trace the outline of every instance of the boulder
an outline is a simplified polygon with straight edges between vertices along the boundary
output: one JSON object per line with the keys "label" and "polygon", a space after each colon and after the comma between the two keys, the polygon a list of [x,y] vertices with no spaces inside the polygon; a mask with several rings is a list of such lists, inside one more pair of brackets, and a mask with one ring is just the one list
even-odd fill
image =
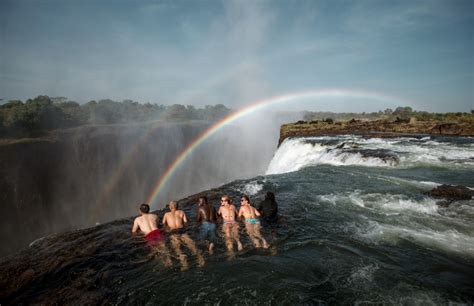
{"label": "boulder", "polygon": [[441,185],[426,193],[427,195],[438,198],[444,198],[450,200],[468,200],[472,198],[472,191],[468,188],[466,186],[458,185],[457,186],[451,185]]}

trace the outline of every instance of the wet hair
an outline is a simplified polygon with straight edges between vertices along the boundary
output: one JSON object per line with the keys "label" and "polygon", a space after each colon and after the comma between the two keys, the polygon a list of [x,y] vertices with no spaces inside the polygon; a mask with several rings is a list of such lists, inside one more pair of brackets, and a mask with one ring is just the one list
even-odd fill
{"label": "wet hair", "polygon": [[225,195],[221,197],[221,202],[223,198],[225,200],[229,203],[229,204],[233,202],[232,201],[229,196]]}
{"label": "wet hair", "polygon": [[208,200],[206,196],[202,196],[200,197],[199,198],[199,199],[203,199],[204,203],[207,204],[208,204]]}
{"label": "wet hair", "polygon": [[176,201],[170,201],[168,207],[171,209],[173,206],[176,210],[178,207],[178,205]]}
{"label": "wet hair", "polygon": [[143,213],[149,213],[150,209],[149,205],[145,203],[144,203],[140,205],[140,211]]}
{"label": "wet hair", "polygon": [[242,195],[241,198],[245,199],[250,205],[250,200],[248,196],[247,195]]}
{"label": "wet hair", "polygon": [[275,202],[275,196],[273,192],[267,192],[265,198],[265,200],[270,200],[271,202]]}

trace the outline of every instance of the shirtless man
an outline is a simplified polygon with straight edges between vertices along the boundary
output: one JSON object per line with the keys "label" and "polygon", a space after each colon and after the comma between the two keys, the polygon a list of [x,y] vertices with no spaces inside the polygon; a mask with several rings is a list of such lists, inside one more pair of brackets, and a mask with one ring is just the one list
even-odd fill
{"label": "shirtless man", "polygon": [[188,222],[186,215],[183,210],[178,210],[177,208],[177,204],[175,201],[171,201],[168,206],[170,210],[170,212],[165,213],[163,219],[163,225],[167,225],[170,230],[176,230],[181,229],[185,226],[183,225]]}
{"label": "shirtless man", "polygon": [[169,258],[169,254],[166,248],[163,235],[160,231],[157,226],[158,222],[158,216],[154,214],[149,213],[150,209],[149,204],[140,204],[140,217],[135,218],[132,229],[132,233],[137,233],[139,229],[145,236],[145,240],[147,240],[147,244],[155,250],[157,254],[162,255],[165,266],[171,266],[171,259]]}
{"label": "shirtless man", "polygon": [[238,249],[240,252],[243,248],[242,244],[239,239],[239,235],[238,231],[239,229],[239,225],[236,220],[237,215],[237,211],[235,206],[231,202],[230,198],[226,195],[221,198],[221,206],[219,209],[218,213],[222,216],[223,220],[223,229],[225,234],[226,240],[226,245],[228,250],[231,251],[233,250],[233,239],[237,242]]}
{"label": "shirtless man", "polygon": [[181,264],[181,270],[183,271],[188,269],[188,263],[185,255],[181,249],[181,243],[185,244],[192,253],[197,256],[199,266],[203,266],[205,262],[203,257],[192,240],[187,233],[184,232],[184,226],[188,221],[186,215],[183,211],[178,209],[176,201],[171,201],[168,206],[171,211],[164,214],[163,220],[163,224],[169,228],[170,232],[170,238],[172,246],[177,255],[179,256]]}
{"label": "shirtless man", "polygon": [[162,239],[162,235],[157,226],[158,220],[158,216],[154,214],[149,213],[150,208],[148,204],[141,204],[140,209],[140,216],[135,219],[133,224],[132,233],[136,233],[139,229],[144,234],[147,241],[154,241]]}
{"label": "shirtless man", "polygon": [[253,242],[256,248],[261,246],[260,240],[262,243],[264,248],[268,248],[267,241],[261,236],[260,229],[260,222],[257,218],[260,214],[257,209],[252,206],[251,205],[249,197],[244,194],[241,198],[241,206],[238,215],[239,217],[243,217],[248,235]]}
{"label": "shirtless man", "polygon": [[206,241],[208,245],[209,253],[212,254],[214,246],[214,242],[216,241],[215,229],[216,229],[217,214],[216,210],[213,206],[208,204],[207,197],[201,196],[198,200],[198,205],[197,220],[200,224],[199,240]]}

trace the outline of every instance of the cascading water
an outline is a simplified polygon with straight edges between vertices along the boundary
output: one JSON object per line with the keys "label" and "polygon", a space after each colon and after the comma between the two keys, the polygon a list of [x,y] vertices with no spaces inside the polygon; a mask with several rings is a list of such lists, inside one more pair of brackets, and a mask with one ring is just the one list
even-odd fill
{"label": "cascading water", "polygon": [[[83,230],[47,237],[16,254],[2,260],[0,271],[5,276],[0,282],[0,301],[7,303],[107,303],[122,304],[177,303],[324,304],[426,304],[473,303],[474,247],[474,199],[455,201],[446,207],[437,205],[437,200],[424,193],[441,184],[461,184],[472,188],[474,184],[474,138],[368,139],[350,136],[301,138],[284,141],[276,152],[265,176],[236,181],[205,193],[217,207],[220,194],[229,194],[235,201],[243,193],[248,193],[256,204],[269,189],[276,193],[280,215],[278,224],[263,227],[262,233],[271,244],[270,249],[254,249],[242,225],[239,230],[245,250],[231,254],[226,252],[222,238],[212,256],[204,252],[205,266],[199,267],[195,256],[188,251],[189,270],[181,271],[179,258],[173,257],[173,267],[166,267],[141,238],[130,236],[131,218]],[[195,196],[179,202],[191,219],[195,217]],[[195,222],[191,221],[187,232],[196,240]]]}

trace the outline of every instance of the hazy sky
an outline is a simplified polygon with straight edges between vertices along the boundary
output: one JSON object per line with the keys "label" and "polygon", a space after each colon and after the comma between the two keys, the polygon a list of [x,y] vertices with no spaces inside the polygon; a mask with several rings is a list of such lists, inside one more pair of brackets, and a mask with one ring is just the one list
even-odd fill
{"label": "hazy sky", "polygon": [[[104,98],[137,100],[142,102],[194,104],[198,106],[221,103],[233,108],[262,98],[293,92],[334,88],[375,92],[408,101],[414,109],[437,111],[468,111],[474,107],[474,0],[418,1],[414,0],[340,1],[293,0],[271,1],[157,1],[137,0],[133,1],[17,0],[0,0],[0,98],[7,100],[17,98],[24,100],[42,94],[67,97],[80,102]],[[366,104],[348,97],[314,102],[306,101],[307,108],[340,111],[372,111],[394,106],[389,103],[378,101]]]}

